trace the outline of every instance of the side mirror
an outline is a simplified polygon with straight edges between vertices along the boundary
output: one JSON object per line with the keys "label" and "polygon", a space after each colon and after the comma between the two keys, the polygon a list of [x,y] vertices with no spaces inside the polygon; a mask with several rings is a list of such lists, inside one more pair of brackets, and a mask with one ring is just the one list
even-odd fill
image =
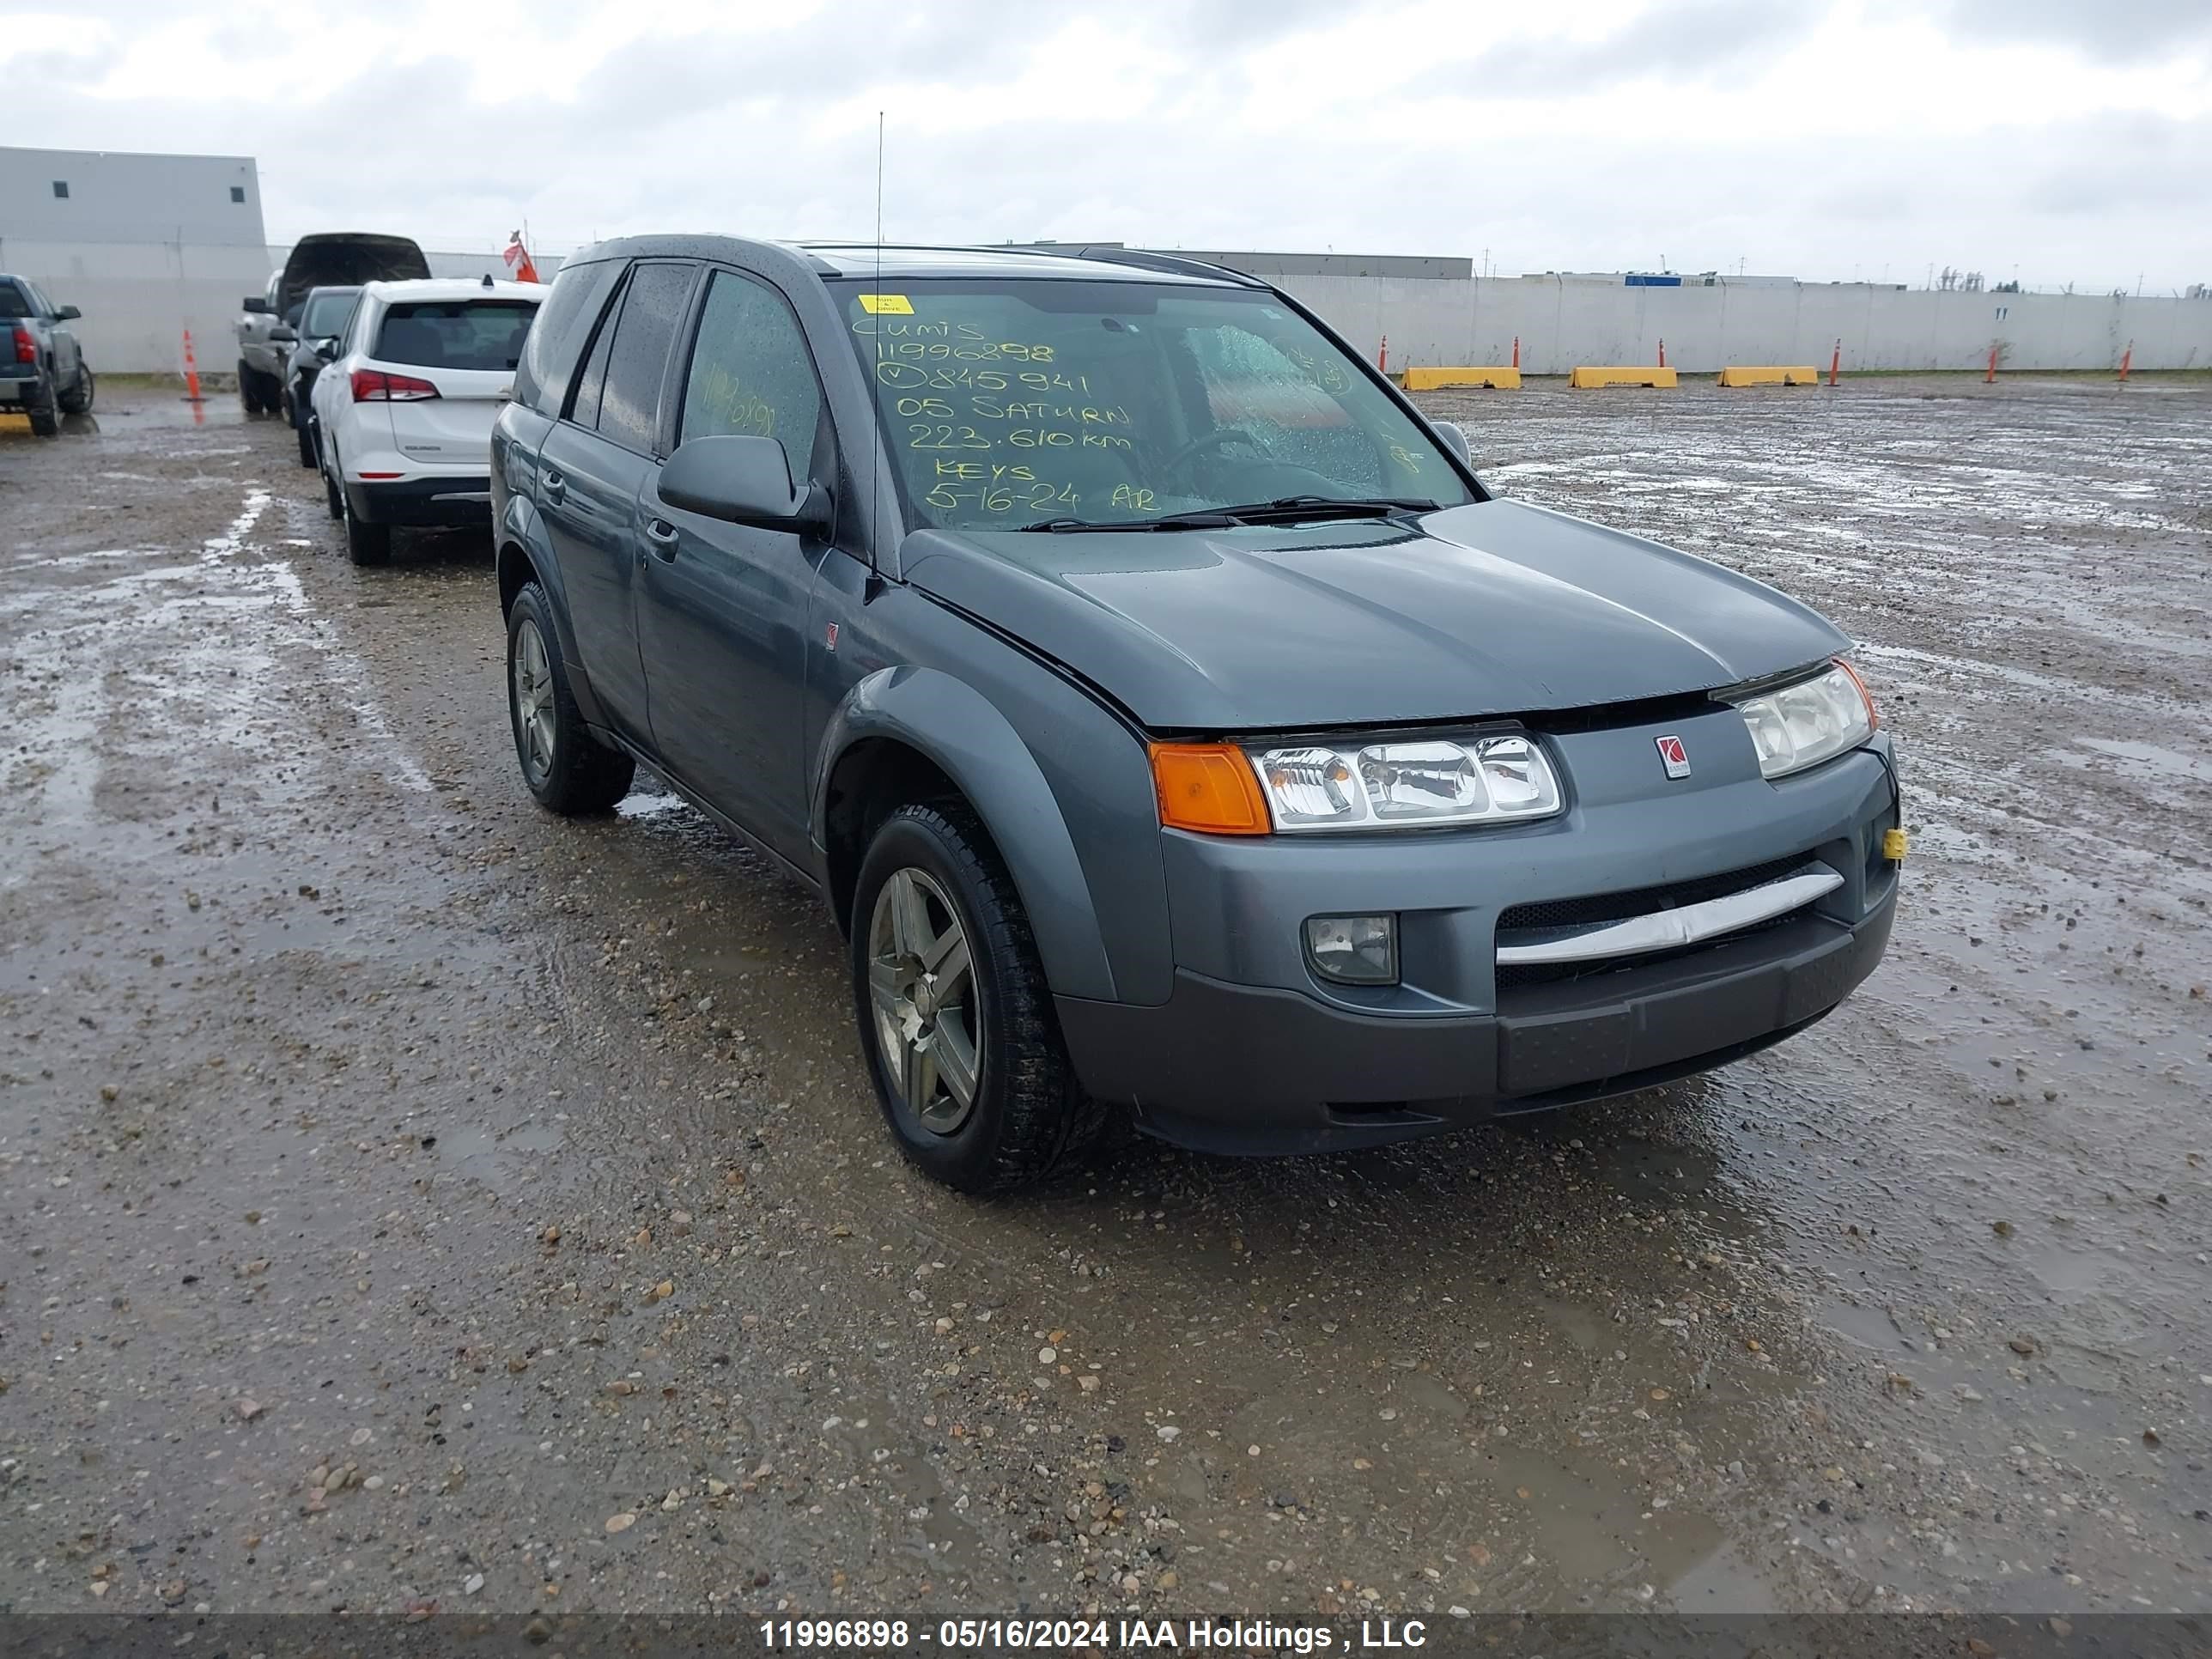
{"label": "side mirror", "polygon": [[1432,429],[1443,441],[1449,450],[1472,467],[1474,463],[1471,444],[1463,428],[1455,422],[1439,421],[1431,423]]}
{"label": "side mirror", "polygon": [[313,355],[320,361],[325,363],[334,361],[339,354],[340,342],[337,337],[333,337],[317,341],[313,347]]}
{"label": "side mirror", "polygon": [[827,535],[832,520],[827,493],[813,482],[794,486],[787,454],[780,441],[762,436],[726,434],[696,438],[682,444],[662,467],[658,483],[659,495],[668,506],[728,522],[817,537]]}
{"label": "side mirror", "polygon": [[83,314],[76,305],[64,305],[55,313],[54,320],[58,322],[64,322],[80,319]]}
{"label": "side mirror", "polygon": [[298,336],[292,327],[280,324],[270,331],[270,338],[272,343],[287,344],[296,343]]}
{"label": "side mirror", "polygon": [[247,313],[272,314],[273,308],[264,296],[246,296],[242,302],[242,310]]}

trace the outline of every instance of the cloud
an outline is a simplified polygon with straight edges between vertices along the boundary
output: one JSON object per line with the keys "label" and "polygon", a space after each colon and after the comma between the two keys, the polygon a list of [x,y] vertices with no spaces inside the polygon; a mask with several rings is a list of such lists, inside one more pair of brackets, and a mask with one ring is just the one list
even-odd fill
{"label": "cloud", "polygon": [[2105,62],[2123,63],[2161,58],[2187,50],[2212,48],[2212,7],[2203,0],[1951,0],[1941,15],[1956,34],[1985,44],[2035,43],[2059,46]]}
{"label": "cloud", "polygon": [[1823,9],[1808,3],[1776,3],[1774,0],[1688,0],[1687,3],[1649,6],[1624,26],[1598,37],[1537,38],[1513,40],[1482,53],[1477,65],[1483,75],[1528,88],[1559,93],[1649,76],[1698,82],[1764,63],[1809,35],[1822,20]]}
{"label": "cloud", "polygon": [[[465,15],[428,0],[379,0],[380,25],[241,0],[115,0],[80,51],[41,55],[39,75],[12,73],[14,128],[52,146],[255,155],[273,238],[342,227],[408,233],[434,250],[495,249],[525,219],[545,252],[612,234],[682,228],[770,236],[869,236],[874,223],[877,110],[889,112],[884,222],[891,237],[957,242],[1067,237],[1167,246],[1480,254],[1504,269],[1729,268],[1828,277],[1953,265],[2103,282],[2150,266],[2154,286],[2212,278],[2212,222],[2187,211],[2193,158],[2212,152],[2212,81],[2183,65],[2111,67],[2091,44],[2045,43],[2050,59],[1990,97],[1963,96],[2002,45],[1877,15],[1886,0],[1843,0],[1826,9],[1708,0],[1627,9],[1617,0],[1559,0],[1526,32],[1499,42],[1465,0],[1280,0],[1037,6],[1024,0],[727,9],[707,0],[477,0]],[[1807,63],[1832,63],[1849,95],[1808,96]],[[143,10],[143,29],[112,23],[131,4]]]}

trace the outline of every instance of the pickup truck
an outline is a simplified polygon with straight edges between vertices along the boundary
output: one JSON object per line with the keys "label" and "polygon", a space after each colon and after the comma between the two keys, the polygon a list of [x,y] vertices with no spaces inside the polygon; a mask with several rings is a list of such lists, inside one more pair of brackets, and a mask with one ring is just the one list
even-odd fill
{"label": "pickup truck", "polygon": [[235,327],[240,344],[238,378],[240,398],[247,413],[293,413],[287,386],[289,363],[297,337],[298,313],[310,290],[321,286],[356,286],[369,281],[428,278],[431,272],[418,244],[405,237],[367,233],[320,233],[301,237],[294,246],[283,266],[271,274],[263,295],[246,296]]}
{"label": "pickup truck", "polygon": [[82,315],[76,306],[58,306],[27,277],[0,274],[0,406],[25,413],[36,436],[58,435],[60,415],[87,413],[93,404],[94,381],[73,331],[66,325]]}

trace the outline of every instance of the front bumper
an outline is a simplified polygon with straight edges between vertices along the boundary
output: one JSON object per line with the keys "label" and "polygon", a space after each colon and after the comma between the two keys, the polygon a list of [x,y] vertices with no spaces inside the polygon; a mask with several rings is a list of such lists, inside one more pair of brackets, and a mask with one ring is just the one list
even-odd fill
{"label": "front bumper", "polygon": [[[1143,1129],[1193,1149],[1229,1152],[1308,1152],[1382,1144],[1504,1114],[1617,1095],[1729,1062],[1803,1030],[1838,1006],[1880,963],[1894,917],[1898,877],[1881,850],[1884,832],[1899,825],[1899,799],[1887,737],[1803,775],[1771,784],[1759,778],[1740,717],[1731,710],[1674,725],[1701,762],[1695,786],[1652,793],[1650,732],[1592,732],[1549,740],[1578,787],[1561,818],[1505,832],[1354,837],[1211,838],[1166,832],[1164,849],[1177,968],[1170,998],[1158,1006],[1058,998],[1060,1026],[1079,1077],[1095,1096],[1133,1105]],[[1500,966],[1498,948],[1532,910],[1609,895],[1638,895],[1631,908],[1690,902],[1743,872],[1747,887],[1800,861],[1841,877],[1832,890],[1790,915],[1688,947],[1552,972]],[[1297,943],[1306,915],[1386,912],[1398,915],[1403,982],[1383,990],[1330,986],[1307,968]]]}
{"label": "front bumper", "polygon": [[403,480],[363,482],[349,480],[343,486],[349,505],[356,519],[368,523],[421,527],[467,527],[490,524],[490,481],[487,476],[430,476]]}

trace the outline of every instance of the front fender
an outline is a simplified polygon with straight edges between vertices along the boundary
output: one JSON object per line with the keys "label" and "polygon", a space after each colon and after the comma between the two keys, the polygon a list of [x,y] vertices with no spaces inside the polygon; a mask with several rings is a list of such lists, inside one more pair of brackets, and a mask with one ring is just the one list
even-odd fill
{"label": "front fender", "polygon": [[902,666],[880,669],[855,684],[826,725],[812,775],[811,828],[817,846],[827,846],[828,788],[841,758],[856,744],[873,738],[896,739],[924,756],[951,778],[988,829],[1021,896],[1051,989],[1059,995],[1115,1000],[1114,975],[1085,872],[1057,799],[1030,750],[1004,714],[975,689],[942,670]]}

